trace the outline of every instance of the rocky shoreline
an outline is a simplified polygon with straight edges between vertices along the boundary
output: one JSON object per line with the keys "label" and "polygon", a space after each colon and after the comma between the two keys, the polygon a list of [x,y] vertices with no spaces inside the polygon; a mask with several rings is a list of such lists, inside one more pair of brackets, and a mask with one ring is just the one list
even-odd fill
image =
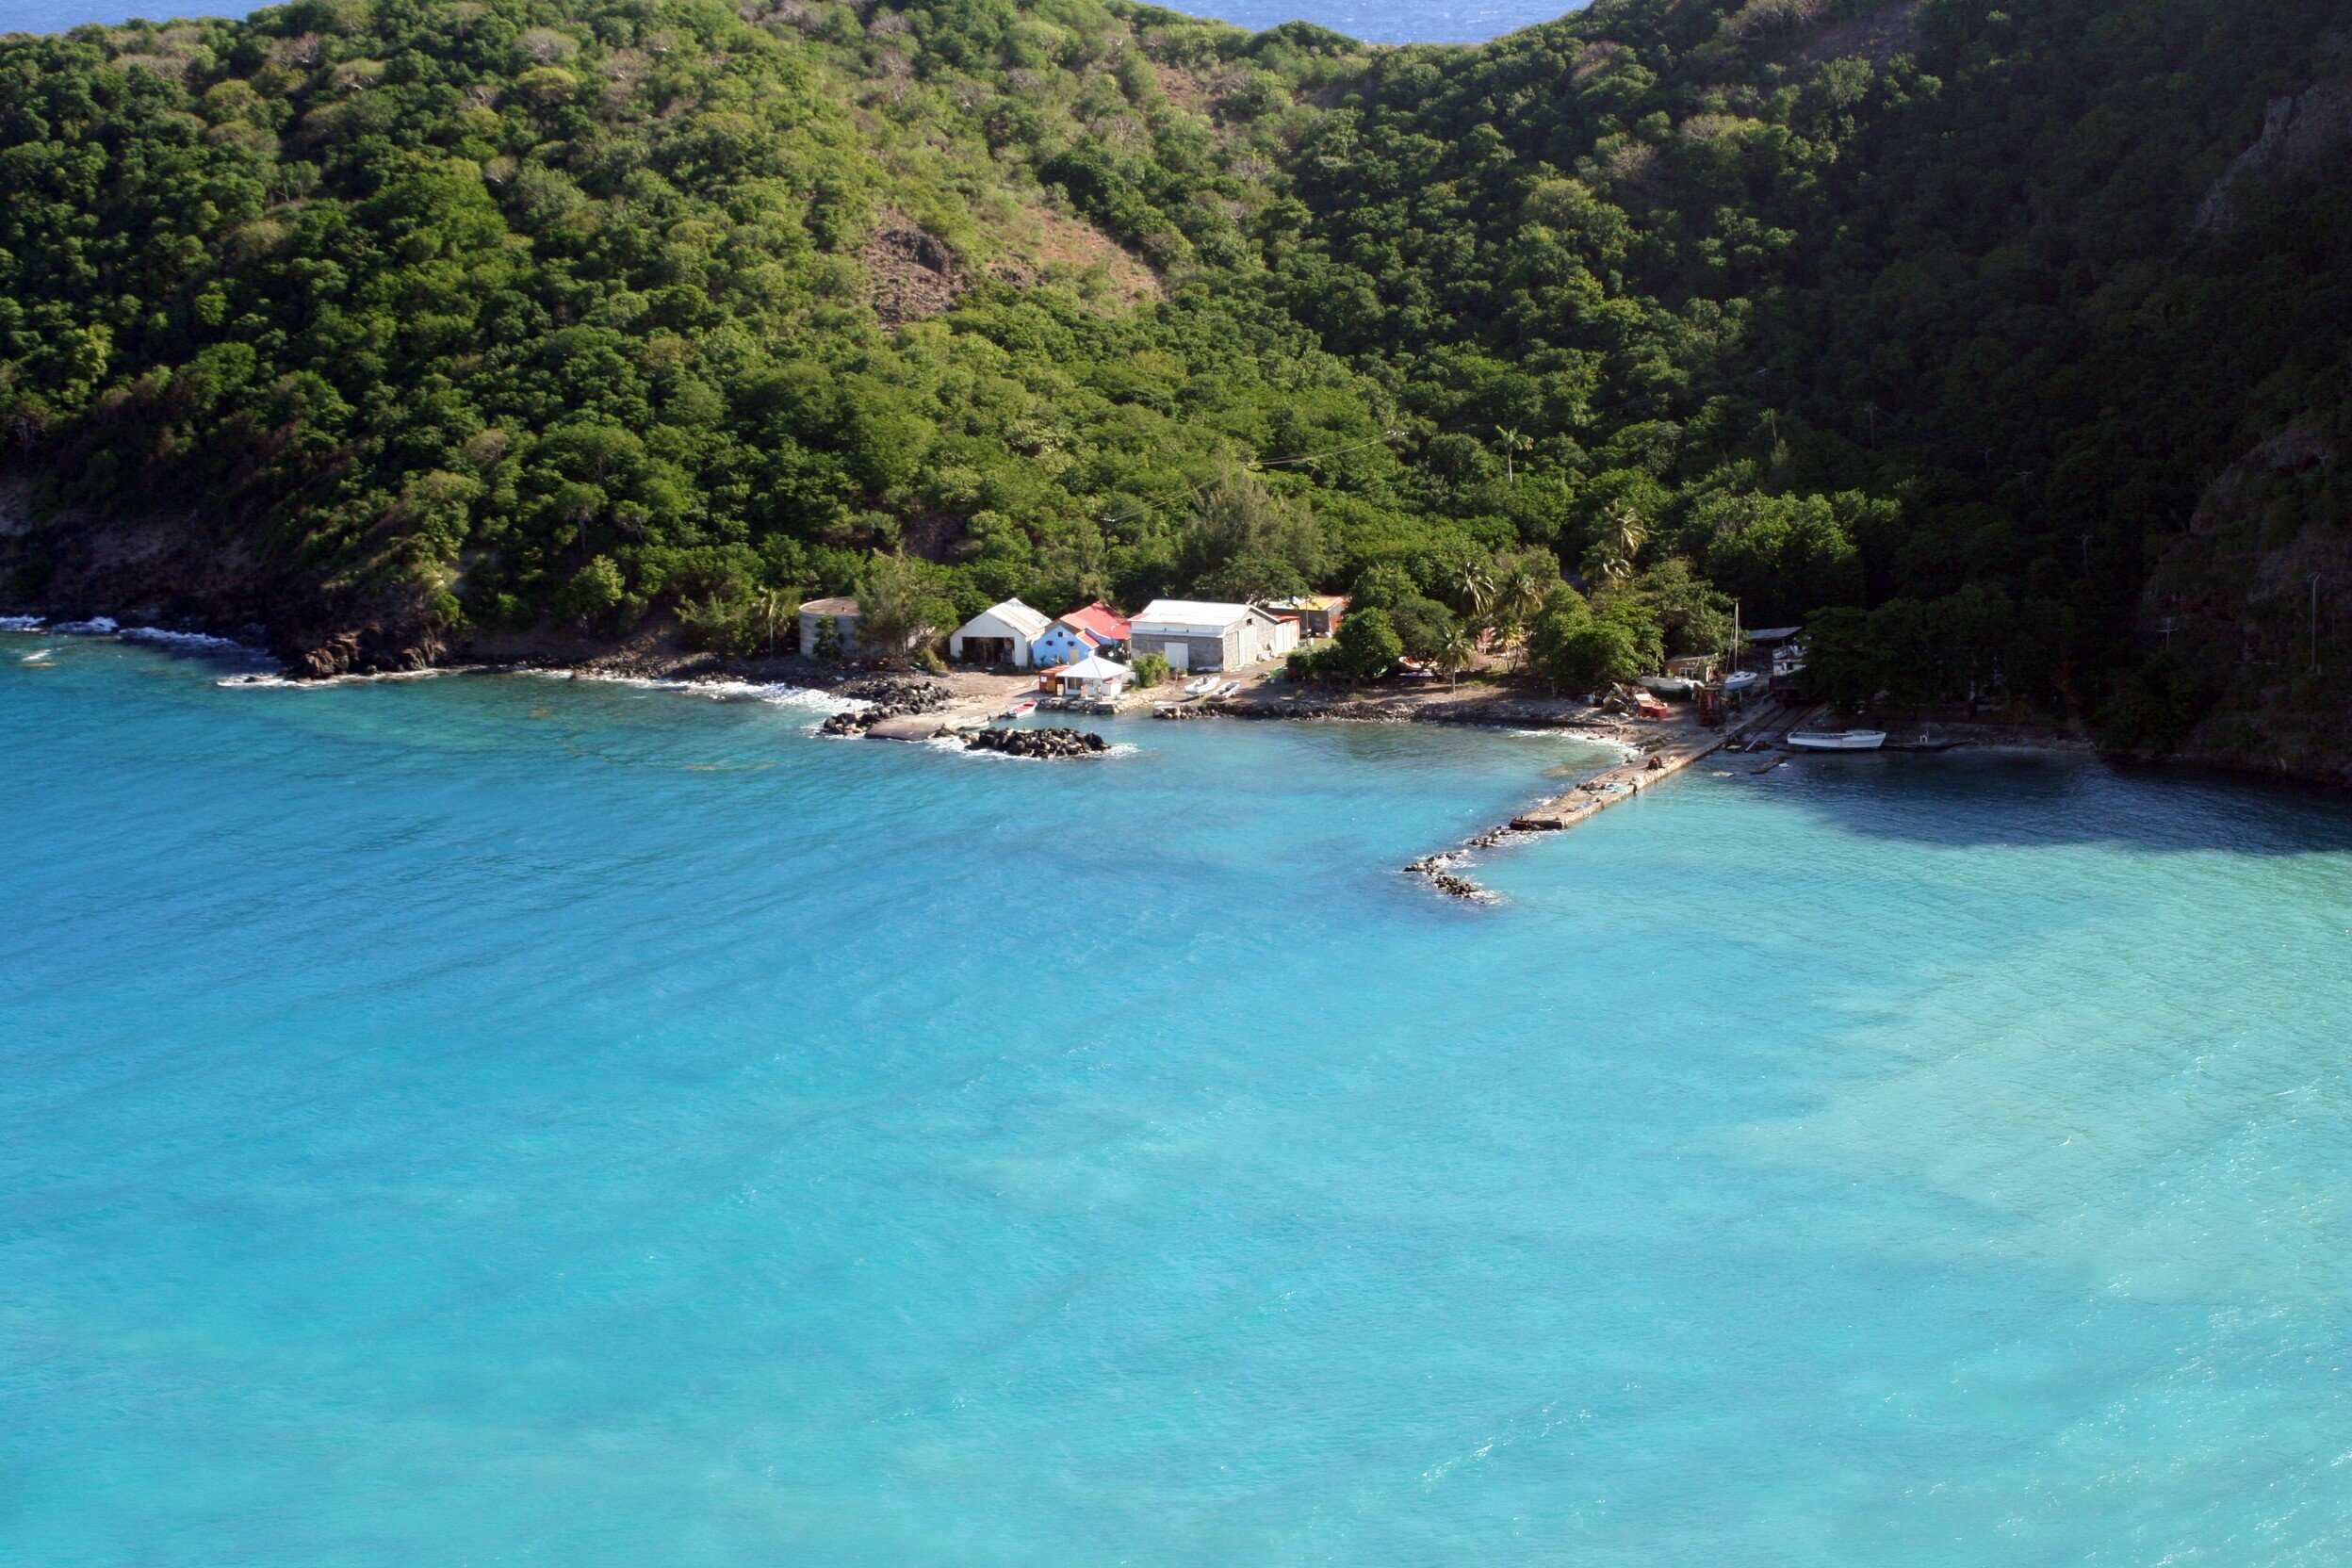
{"label": "rocky shoreline", "polygon": [[865,708],[831,715],[820,726],[820,733],[828,736],[862,736],[885,720],[939,711],[949,706],[952,694],[943,683],[912,677],[882,676],[850,681],[834,689],[834,695],[866,702]]}
{"label": "rocky shoreline", "polygon": [[[948,710],[988,710],[1027,688],[1025,681],[971,671],[928,677],[804,660],[794,651],[766,656],[728,657],[680,649],[674,626],[650,625],[619,643],[558,630],[514,636],[400,639],[338,631],[300,641],[300,648],[255,619],[221,620],[200,605],[142,595],[130,612],[112,614],[128,633],[143,629],[222,639],[280,660],[288,680],[322,680],[427,675],[463,669],[563,672],[589,678],[794,686],[871,705],[826,721],[826,733],[864,735],[882,725],[911,732],[904,721]],[[1566,700],[1476,682],[1455,689],[1430,686],[1327,687],[1260,681],[1232,697],[1169,703],[1168,688],[1134,694],[1126,707],[1163,717],[1425,724],[1561,731],[1639,749],[1658,743],[1656,729]],[[1924,738],[1919,725],[1888,724],[1891,749],[1936,749],[1953,744],[2094,754],[2097,748],[2086,736],[2050,726],[1949,718]],[[106,615],[113,597],[83,595],[62,602],[7,603],[0,611],[59,622],[92,622]],[[2278,779],[2279,771],[2198,756],[2196,770]],[[2294,775],[2307,782],[2343,787],[2352,776]],[[2170,760],[2134,757],[2128,760],[2158,766]]]}

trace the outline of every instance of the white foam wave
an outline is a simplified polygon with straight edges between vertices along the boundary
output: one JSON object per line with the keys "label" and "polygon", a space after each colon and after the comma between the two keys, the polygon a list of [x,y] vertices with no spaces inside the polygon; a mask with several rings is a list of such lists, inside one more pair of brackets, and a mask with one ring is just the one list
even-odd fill
{"label": "white foam wave", "polygon": [[1568,728],[1539,728],[1509,727],[1504,732],[1511,735],[1536,739],[1569,740],[1614,750],[1627,757],[1637,753],[1634,745],[1615,736],[1586,730]]}
{"label": "white foam wave", "polygon": [[119,635],[125,640],[144,642],[170,646],[191,648],[222,649],[248,652],[257,651],[232,639],[195,632],[177,631],[155,628],[134,627],[120,630]]}
{"label": "white foam wave", "polygon": [[37,615],[0,615],[0,631],[32,632],[39,629],[44,625],[44,618]]}
{"label": "white foam wave", "polygon": [[279,675],[252,674],[230,677],[214,682],[219,687],[317,690],[351,685],[420,680],[471,673],[481,666],[437,666],[418,670],[358,673],[314,678],[296,678]]}
{"label": "white foam wave", "polygon": [[61,623],[51,629],[58,633],[87,635],[114,635],[120,631],[119,624],[111,617],[98,616],[86,621]]}
{"label": "white foam wave", "polygon": [[590,680],[646,690],[673,692],[718,701],[755,700],[780,707],[812,710],[823,715],[861,710],[873,705],[869,702],[787,683],[762,683],[733,679],[688,679],[556,669],[533,669],[523,673],[547,678]]}
{"label": "white foam wave", "polygon": [[812,689],[779,685],[768,688],[760,694],[760,700],[780,707],[812,710],[825,715],[862,710],[873,706],[870,701],[841,696]]}
{"label": "white foam wave", "polygon": [[20,662],[25,663],[42,662],[48,661],[53,650],[45,647],[22,656]]}
{"label": "white foam wave", "polygon": [[870,701],[833,694],[820,690],[783,683],[760,683],[739,680],[725,679],[719,680],[657,680],[651,683],[658,689],[679,691],[715,700],[755,700],[777,707],[809,710],[825,715],[862,710],[873,706]]}

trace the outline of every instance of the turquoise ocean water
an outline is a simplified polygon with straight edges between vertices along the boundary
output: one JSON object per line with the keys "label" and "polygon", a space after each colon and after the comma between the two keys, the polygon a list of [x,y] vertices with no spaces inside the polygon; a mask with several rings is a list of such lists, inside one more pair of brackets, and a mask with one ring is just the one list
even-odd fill
{"label": "turquoise ocean water", "polygon": [[2339,802],[2023,758],[1812,759],[1762,776],[1698,773],[1572,833],[1491,858],[1499,908],[1449,906],[1393,872],[1599,760],[1573,740],[1408,728],[1116,724],[1121,756],[1057,767],[808,735],[809,708],[523,676],[223,691],[221,662],[110,640],[0,637],[0,1563],[88,1565],[1146,1565],[2335,1563],[2352,1557],[2352,1155],[2344,1055],[2352,1000],[2352,814]]}

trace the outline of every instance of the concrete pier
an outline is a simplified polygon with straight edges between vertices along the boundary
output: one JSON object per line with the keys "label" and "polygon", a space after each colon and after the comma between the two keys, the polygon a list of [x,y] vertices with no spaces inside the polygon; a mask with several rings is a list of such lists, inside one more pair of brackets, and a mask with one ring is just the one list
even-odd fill
{"label": "concrete pier", "polygon": [[1655,751],[1598,774],[1566,792],[1544,801],[1511,820],[1510,830],[1521,832],[1547,832],[1564,830],[1673,776],[1734,742],[1787,724],[1794,714],[1777,701],[1769,700],[1718,730],[1703,730],[1669,741]]}
{"label": "concrete pier", "polygon": [[1522,834],[1556,832],[1575,826],[1611,806],[1632,798],[1737,741],[1796,726],[1811,710],[1808,706],[1790,707],[1771,699],[1716,731],[1688,726],[1648,752],[1579,783],[1575,789],[1539,803],[1502,825],[1471,839],[1459,848],[1428,856],[1404,868],[1447,896],[1477,903],[1494,903],[1494,895],[1458,871],[1464,858],[1476,851],[1494,848]]}

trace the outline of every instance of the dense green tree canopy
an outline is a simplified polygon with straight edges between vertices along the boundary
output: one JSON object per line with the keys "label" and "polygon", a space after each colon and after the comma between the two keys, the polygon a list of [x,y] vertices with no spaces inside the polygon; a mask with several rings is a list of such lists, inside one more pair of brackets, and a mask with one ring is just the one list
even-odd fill
{"label": "dense green tree canopy", "polygon": [[2352,298],[2352,150],[2325,139],[2262,155],[2268,107],[2352,70],[2342,0],[1614,0],[1483,47],[1372,50],[1304,24],[1253,36],[1118,0],[302,0],[237,23],[138,24],[0,41],[0,413],[54,505],[201,505],[219,533],[321,580],[401,583],[444,624],[513,629],[566,617],[615,630],[662,612],[736,639],[778,594],[856,591],[875,551],[936,562],[936,593],[963,612],[1016,592],[1045,607],[1182,590],[1245,596],[1364,584],[1404,652],[1428,658],[1468,618],[1517,629],[1563,679],[1720,641],[1731,597],[1751,626],[1831,611],[1832,664],[1855,690],[1893,669],[1921,700],[1965,689],[2082,710],[2135,678],[2142,586],[2217,472],[2265,436],[2341,406]]}

